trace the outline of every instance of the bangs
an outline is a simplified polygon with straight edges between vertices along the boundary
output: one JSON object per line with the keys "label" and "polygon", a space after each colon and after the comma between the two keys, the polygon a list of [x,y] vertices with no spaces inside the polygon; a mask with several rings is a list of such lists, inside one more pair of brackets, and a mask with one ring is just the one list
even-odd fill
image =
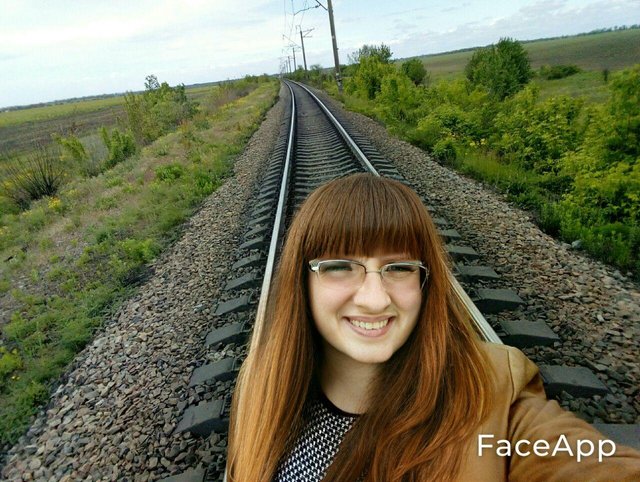
{"label": "bangs", "polygon": [[303,256],[308,260],[323,256],[355,255],[367,257],[379,252],[403,253],[420,260],[423,256],[425,239],[428,239],[428,215],[418,196],[407,187],[396,181],[376,177],[366,174],[346,177],[323,186],[313,193],[303,205],[299,214],[308,223],[301,231],[305,233],[302,245]]}

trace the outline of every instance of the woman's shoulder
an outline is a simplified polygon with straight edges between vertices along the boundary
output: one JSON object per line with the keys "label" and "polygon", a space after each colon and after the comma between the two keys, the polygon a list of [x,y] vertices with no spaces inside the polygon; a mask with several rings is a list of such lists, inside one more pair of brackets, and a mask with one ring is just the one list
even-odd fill
{"label": "woman's shoulder", "polygon": [[539,368],[518,349],[507,345],[483,342],[481,342],[481,348],[490,363],[496,385],[497,393],[504,397],[509,392],[512,403],[515,400],[525,387],[535,392],[538,391],[544,396],[542,381],[539,375]]}

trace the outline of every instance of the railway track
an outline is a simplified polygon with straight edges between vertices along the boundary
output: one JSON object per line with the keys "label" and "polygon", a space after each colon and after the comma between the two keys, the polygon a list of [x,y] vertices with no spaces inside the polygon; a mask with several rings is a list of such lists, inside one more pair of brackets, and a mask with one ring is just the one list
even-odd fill
{"label": "railway track", "polygon": [[[207,337],[206,344],[211,350],[229,355],[201,366],[194,371],[191,384],[213,387],[214,397],[188,407],[176,430],[190,432],[197,436],[207,436],[213,432],[226,433],[233,381],[246,354],[244,346],[251,331],[261,332],[271,279],[288,222],[306,196],[316,188],[331,179],[357,172],[368,172],[393,178],[409,184],[389,161],[379,154],[367,139],[359,135],[350,136],[347,122],[341,121],[307,87],[291,82],[285,82],[290,96],[289,108],[281,126],[281,133],[248,221],[245,237],[236,254],[235,275],[227,284],[227,297],[219,302],[215,310],[216,326]],[[492,268],[477,264],[478,254],[470,247],[456,245],[461,236],[449,227],[448,221],[423,198],[435,221],[451,258],[455,261],[454,276],[450,278],[454,290],[468,308],[478,332],[484,340],[496,343],[503,342],[523,348],[538,345],[553,345],[559,337],[543,323],[510,321],[489,324],[482,313],[497,313],[516,308],[524,303],[513,290],[500,286],[500,278]],[[608,394],[608,388],[588,369],[564,366],[542,365],[541,370],[549,396],[565,392],[577,397]],[[221,453],[209,465],[164,479],[171,482],[197,480],[216,481],[225,479],[225,454]],[[638,444],[638,425],[599,425],[598,428],[613,439],[626,444]]]}

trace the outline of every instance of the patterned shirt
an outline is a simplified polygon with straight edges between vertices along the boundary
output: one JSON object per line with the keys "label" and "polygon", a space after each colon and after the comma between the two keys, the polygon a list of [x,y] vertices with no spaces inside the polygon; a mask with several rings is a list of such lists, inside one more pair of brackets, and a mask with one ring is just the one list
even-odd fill
{"label": "patterned shirt", "polygon": [[274,482],[320,482],[324,477],[328,468],[336,455],[339,446],[345,435],[359,416],[344,412],[331,403],[322,393],[319,398],[311,404],[307,421],[303,431],[290,452],[281,462],[274,478]]}

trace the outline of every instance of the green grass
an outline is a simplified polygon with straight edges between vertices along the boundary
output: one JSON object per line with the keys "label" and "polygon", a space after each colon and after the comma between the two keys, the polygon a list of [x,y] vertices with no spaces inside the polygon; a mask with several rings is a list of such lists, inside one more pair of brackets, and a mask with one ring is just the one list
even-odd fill
{"label": "green grass", "polygon": [[[32,152],[35,146],[46,146],[51,145],[53,136],[71,132],[81,138],[93,134],[95,130],[103,126],[110,128],[116,126],[119,121],[126,121],[126,115],[123,96],[114,96],[109,98],[63,101],[50,105],[33,107],[12,111],[0,112],[0,165],[5,156],[24,155]],[[203,103],[218,86],[197,86],[186,89],[187,97],[199,103]]]}
{"label": "green grass", "polygon": [[68,102],[57,104],[3,112],[0,113],[0,128],[19,125],[26,123],[35,123],[43,121],[93,112],[114,106],[119,106],[124,104],[124,98],[120,96],[101,99],[86,100],[74,102]]}
{"label": "green grass", "polygon": [[[0,128],[19,125],[25,123],[37,123],[43,121],[84,114],[99,111],[111,107],[124,105],[124,96],[114,96],[106,98],[85,100],[63,101],[50,105],[32,107],[9,111],[0,112]],[[215,87],[207,86],[200,86],[191,88],[186,90],[187,95],[192,99],[199,100],[210,92]]]}
{"label": "green grass", "polygon": [[[523,43],[524,47],[528,53],[533,68],[537,69],[543,65],[574,64],[586,71],[600,72],[605,69],[612,71],[620,70],[640,62],[640,29],[625,30],[546,40],[539,40]],[[448,80],[462,76],[466,65],[473,55],[474,50],[467,50],[419,57],[423,62],[434,81],[441,80]]]}
{"label": "green grass", "polygon": [[523,45],[529,54],[533,68],[538,68],[542,65],[574,64],[585,70],[600,71],[604,69],[619,70],[640,62],[640,29],[629,29],[595,34],[529,42]]}
{"label": "green grass", "polygon": [[[187,123],[103,174],[89,179],[78,179],[66,185],[55,198],[35,202],[29,211],[5,217],[0,232],[0,259],[13,258],[0,266],[0,279],[4,297],[16,307],[9,322],[2,327],[2,344],[6,347],[0,353],[0,446],[14,442],[24,431],[37,407],[47,400],[50,383],[62,373],[75,354],[89,342],[106,317],[113,313],[145,277],[147,265],[180,235],[180,225],[196,211],[204,198],[216,190],[232,172],[234,160],[277,96],[276,82],[262,84],[248,95],[220,108],[208,117],[208,128],[199,128],[193,123]],[[166,155],[157,156],[158,144]]]}
{"label": "green grass", "polygon": [[601,72],[593,72],[585,71],[562,79],[548,80],[537,77],[532,80],[532,84],[537,86],[540,90],[540,99],[544,100],[548,98],[564,95],[572,97],[583,97],[587,103],[604,103],[609,99],[610,93],[608,85],[605,81]]}

